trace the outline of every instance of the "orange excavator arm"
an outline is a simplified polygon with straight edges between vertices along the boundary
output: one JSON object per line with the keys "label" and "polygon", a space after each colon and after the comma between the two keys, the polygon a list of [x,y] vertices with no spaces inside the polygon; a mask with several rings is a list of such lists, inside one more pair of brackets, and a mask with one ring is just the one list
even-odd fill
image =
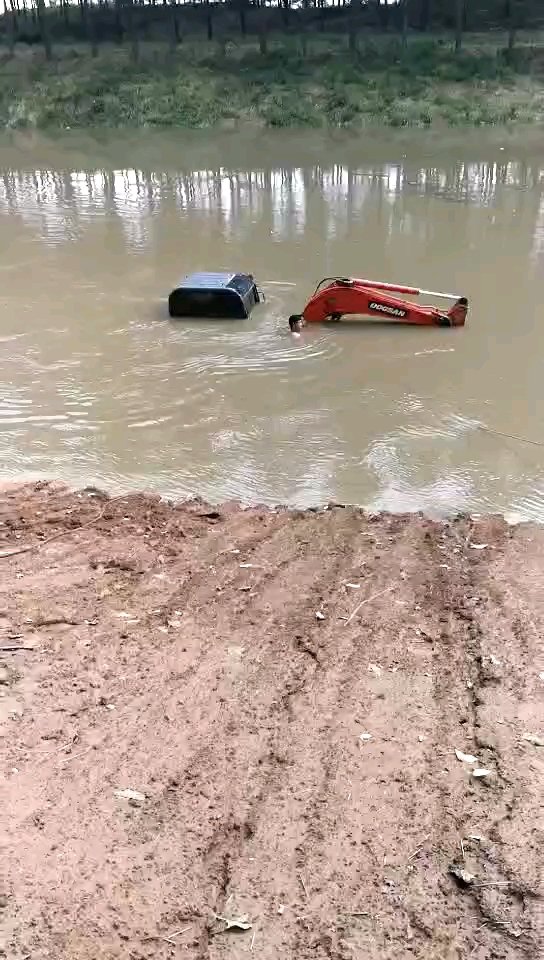
{"label": "orange excavator arm", "polygon": [[468,310],[467,298],[435,293],[433,295],[455,300],[453,306],[446,312],[434,306],[426,306],[392,295],[392,292],[416,295],[423,293],[432,294],[432,291],[423,291],[415,288],[359,279],[335,278],[328,278],[320,283],[308,301],[300,317],[295,316],[290,320],[302,320],[306,323],[340,319],[343,315],[360,315],[399,323],[432,326],[464,326]]}

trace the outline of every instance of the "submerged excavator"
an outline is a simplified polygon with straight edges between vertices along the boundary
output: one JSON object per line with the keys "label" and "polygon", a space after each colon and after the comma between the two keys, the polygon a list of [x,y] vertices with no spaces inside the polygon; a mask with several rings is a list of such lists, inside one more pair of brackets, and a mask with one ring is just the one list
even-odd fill
{"label": "submerged excavator", "polygon": [[[384,282],[340,277],[331,277],[321,280],[301,313],[289,317],[289,326],[294,333],[307,323],[316,322],[336,321],[347,315],[371,317],[378,320],[406,324],[449,327],[464,326],[468,311],[468,300],[464,297]],[[184,277],[170,294],[168,300],[169,315],[173,317],[248,318],[254,308],[264,297],[259,291],[252,274],[217,272],[197,272]],[[421,295],[455,301],[448,311],[444,311],[435,306],[423,305],[392,294]]]}
{"label": "submerged excavator", "polygon": [[[464,326],[468,311],[468,301],[465,297],[377,281],[336,277],[321,280],[301,313],[289,317],[289,326],[294,333],[307,323],[316,322],[337,321],[347,315],[363,316],[405,324],[449,327]],[[417,296],[425,295],[455,301],[447,312],[434,306],[424,305],[392,295],[394,293]]]}

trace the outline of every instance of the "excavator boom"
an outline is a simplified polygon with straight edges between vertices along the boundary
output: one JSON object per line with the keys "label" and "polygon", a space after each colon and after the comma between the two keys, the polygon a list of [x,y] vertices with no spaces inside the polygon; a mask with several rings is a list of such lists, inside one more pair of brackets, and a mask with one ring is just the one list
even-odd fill
{"label": "excavator boom", "polygon": [[353,315],[366,316],[399,323],[432,326],[464,326],[468,310],[468,300],[463,297],[456,298],[452,295],[435,293],[432,295],[455,299],[453,306],[447,311],[431,306],[422,305],[393,295],[393,291],[413,295],[431,292],[422,291],[417,288],[356,279],[340,278],[331,278],[320,283],[304,308],[300,318],[306,323],[340,319],[343,315]]}

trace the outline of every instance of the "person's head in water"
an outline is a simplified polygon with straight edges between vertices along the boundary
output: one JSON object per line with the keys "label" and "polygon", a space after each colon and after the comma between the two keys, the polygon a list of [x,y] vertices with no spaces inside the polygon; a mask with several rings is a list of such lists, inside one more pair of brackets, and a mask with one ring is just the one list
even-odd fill
{"label": "person's head in water", "polygon": [[289,326],[292,333],[300,333],[303,325],[303,321],[301,316],[294,315],[289,317]]}

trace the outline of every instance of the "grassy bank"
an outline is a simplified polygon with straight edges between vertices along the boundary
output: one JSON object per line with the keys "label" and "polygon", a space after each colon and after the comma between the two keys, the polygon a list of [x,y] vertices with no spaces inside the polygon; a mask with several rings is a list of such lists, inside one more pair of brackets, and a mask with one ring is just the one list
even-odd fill
{"label": "grassy bank", "polygon": [[166,45],[141,45],[137,62],[127,48],[103,47],[93,59],[87,47],[55,48],[53,59],[47,63],[40,48],[17,49],[13,58],[5,57],[0,67],[0,127],[34,126],[44,128],[164,126],[186,128],[227,125],[243,120],[270,127],[361,127],[375,122],[395,127],[443,124],[451,126],[541,122],[544,118],[544,43],[526,42],[510,52],[486,38],[470,37],[463,50],[455,54],[451,40],[412,38],[405,48],[399,38],[377,37],[360,43],[357,52],[348,52],[345,37],[306,36],[269,39],[267,53],[260,52],[256,42],[222,40],[220,44],[194,41],[171,52]]}

